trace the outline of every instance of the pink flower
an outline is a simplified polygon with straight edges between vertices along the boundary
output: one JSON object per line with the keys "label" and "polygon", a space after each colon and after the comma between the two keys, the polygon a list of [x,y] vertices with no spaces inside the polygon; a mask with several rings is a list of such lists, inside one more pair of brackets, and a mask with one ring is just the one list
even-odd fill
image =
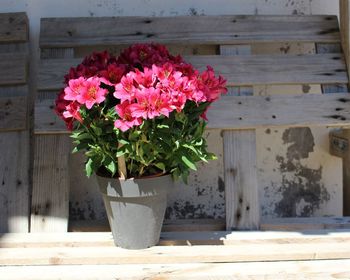
{"label": "pink flower", "polygon": [[64,118],[69,119],[69,118],[73,118],[77,120],[81,123],[83,123],[83,121],[81,115],[79,111],[80,107],[78,103],[74,102],[73,102],[68,105],[67,105],[65,109],[66,109],[63,113]]}
{"label": "pink flower", "polygon": [[77,101],[81,104],[85,104],[85,105],[87,109],[91,109],[94,104],[98,104],[102,103],[105,99],[108,91],[107,90],[100,87],[101,82],[106,84],[110,83],[103,78],[93,77],[91,77],[86,80],[84,84],[85,88],[77,97]]}
{"label": "pink flower", "polygon": [[67,100],[73,101],[77,100],[77,95],[78,97],[81,93],[82,95],[86,89],[85,84],[85,80],[83,77],[79,77],[81,78],[69,80],[69,86],[64,89],[65,94],[64,99]]}
{"label": "pink flower", "polygon": [[100,76],[105,78],[106,79],[110,82],[114,84],[119,83],[121,79],[125,72],[125,66],[121,65],[111,64],[109,65],[108,65],[106,69],[99,72],[99,74]]}
{"label": "pink flower", "polygon": [[159,89],[151,88],[144,88],[137,91],[135,95],[137,102],[130,105],[131,113],[133,117],[141,117],[144,119],[152,119],[158,116],[163,115],[168,117],[170,112],[174,110],[169,103],[169,99],[165,94],[161,94]]}
{"label": "pink flower", "polygon": [[116,85],[115,88],[114,97],[115,97],[121,100],[121,102],[123,102],[127,100],[131,101],[134,97],[135,89],[134,83],[135,85],[134,77],[135,79],[135,72],[129,72],[127,75],[122,77],[121,82]]}
{"label": "pink flower", "polygon": [[207,65],[207,70],[202,73],[198,80],[198,88],[202,91],[203,91],[206,96],[207,101],[212,102],[218,99],[219,98],[221,93],[225,94],[227,91],[226,84],[226,80],[222,78],[224,77],[218,76],[220,77],[216,78],[212,67],[208,66]]}
{"label": "pink flower", "polygon": [[121,119],[116,120],[114,124],[115,127],[123,131],[124,132],[128,130],[130,128],[134,126],[138,126],[142,124],[142,119],[140,118],[136,118],[132,117],[132,114],[129,101],[125,101],[115,107],[116,111]]}

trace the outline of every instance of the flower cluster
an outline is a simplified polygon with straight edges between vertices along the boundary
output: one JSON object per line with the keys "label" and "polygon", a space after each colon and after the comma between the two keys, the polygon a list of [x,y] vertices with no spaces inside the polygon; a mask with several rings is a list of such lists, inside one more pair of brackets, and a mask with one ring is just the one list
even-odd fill
{"label": "flower cluster", "polygon": [[160,172],[172,174],[176,177],[187,178],[190,169],[195,169],[195,162],[206,161],[215,157],[206,150],[206,142],[203,137],[206,121],[205,113],[211,103],[218,99],[222,93],[226,93],[225,80],[220,76],[215,76],[214,70],[209,66],[201,73],[179,56],[172,56],[164,46],[157,44],[136,44],[124,50],[117,58],[106,51],[89,55],[77,67],[71,68],[65,78],[65,86],[57,96],[55,111],[65,122],[68,129],[74,131],[72,135],[75,145],[75,151],[85,150],[88,158],[86,169],[88,176],[95,172],[103,172],[113,176],[118,170],[118,158],[123,157],[130,176],[142,176],[155,174]]}

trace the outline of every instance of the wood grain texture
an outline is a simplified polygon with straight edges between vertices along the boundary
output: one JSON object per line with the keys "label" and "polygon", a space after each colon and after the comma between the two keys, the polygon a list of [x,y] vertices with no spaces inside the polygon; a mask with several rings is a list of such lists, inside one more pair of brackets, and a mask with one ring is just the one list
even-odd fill
{"label": "wood grain texture", "polygon": [[268,220],[264,220],[261,225],[261,230],[272,230],[283,231],[288,230],[292,231],[303,230],[334,229],[350,229],[350,217],[319,217],[305,218],[301,217],[293,218],[276,218]]}
{"label": "wood grain texture", "polygon": [[[200,70],[205,70],[207,65],[211,65],[217,73],[223,75],[227,81],[228,85],[242,86],[247,85],[270,84],[319,84],[348,83],[348,80],[344,58],[341,54],[321,54],[317,55],[243,55],[226,57],[216,56],[186,56],[184,59]],[[38,77],[38,86],[39,90],[57,90],[63,87],[63,78],[68,72],[71,67],[80,63],[82,59],[59,59],[51,60],[47,59],[40,62]]]}
{"label": "wood grain texture", "polygon": [[71,141],[69,137],[65,135],[60,136],[54,135],[39,135],[35,137],[34,158],[33,190],[32,195],[31,220],[31,232],[63,232],[67,231],[68,225],[69,175],[68,159],[71,145]]}
{"label": "wood grain texture", "polygon": [[250,244],[223,246],[213,246],[209,245],[197,246],[157,246],[142,250],[127,250],[116,247],[83,247],[25,248],[0,248],[0,266],[5,265],[63,265],[122,264],[145,264],[186,263],[190,262],[207,263],[249,262],[256,261],[316,260],[337,259],[350,259],[350,242],[328,242],[323,244],[298,244],[294,243],[290,244]]}
{"label": "wood grain texture", "polygon": [[25,84],[27,81],[27,58],[25,54],[13,53],[11,54],[0,54],[0,86],[7,85],[12,85]]}
{"label": "wood grain texture", "polygon": [[305,42],[340,42],[339,30],[336,16],[262,16],[202,16],[194,17],[188,16],[166,17],[110,17],[96,18],[92,17],[86,18],[45,18],[41,20],[40,46],[45,48],[54,47],[70,47],[100,45],[114,45],[153,42],[161,43],[200,44],[249,44],[259,42],[288,42],[292,41]]}
{"label": "wood grain texture", "polygon": [[23,130],[27,129],[27,97],[0,97],[0,132],[5,131]]}
{"label": "wood grain texture", "polygon": [[[69,208],[69,157],[71,149],[71,139],[66,135],[35,135],[34,160],[33,187],[31,217],[31,232],[66,232],[68,228]],[[48,111],[47,114],[39,110],[35,113],[34,126],[38,120],[45,119],[47,122],[47,115],[56,120],[53,110],[53,100],[47,102],[44,97],[47,93],[38,91],[36,102],[42,102]],[[70,48],[66,49],[52,49],[40,55],[44,58],[49,57],[54,59],[57,58],[72,58],[75,52]],[[63,121],[56,123],[63,126]],[[47,123],[50,127],[51,120]]]}
{"label": "wood grain texture", "polygon": [[30,194],[29,179],[29,147],[28,145],[29,131],[19,131],[17,132],[1,132],[0,135],[0,197],[0,232],[29,232],[29,198]]}
{"label": "wood grain texture", "polygon": [[223,135],[224,147],[224,162],[226,215],[226,227],[228,230],[239,229],[258,229],[260,224],[260,208],[259,203],[257,175],[256,158],[256,139],[255,130],[245,130],[243,131],[224,131]]}
{"label": "wood grain texture", "polygon": [[339,94],[330,95],[306,94],[302,95],[296,94],[285,94],[266,96],[228,96],[222,98],[212,106],[207,115],[209,120],[208,128],[215,129],[219,128],[224,129],[246,129],[260,127],[287,126],[293,127],[312,126],[348,126],[350,123],[350,110],[348,106],[350,99],[349,94]]}
{"label": "wood grain texture", "polygon": [[[315,244],[334,243],[350,242],[350,234],[348,230],[344,229],[340,230],[333,229],[331,230],[306,230],[298,232],[292,231],[282,231],[278,232],[274,231],[225,231],[179,232],[162,232],[159,245],[164,246],[204,245],[237,245],[260,244]],[[115,246],[111,232],[71,232],[67,233],[29,233],[31,234],[16,233],[2,234],[0,241],[0,248],[42,248],[65,247],[113,247]]]}
{"label": "wood grain texture", "polygon": [[301,279],[308,280],[331,279],[350,279],[350,260],[345,259],[343,260],[301,261],[267,262],[237,263],[211,263],[202,264],[198,263],[178,264],[165,264],[159,265],[155,264],[141,265],[85,265],[77,269],[77,266],[70,265],[50,266],[18,266],[0,267],[0,279],[3,280],[73,280],[77,279],[92,280],[112,280],[119,279],[123,280],[140,279],[167,279],[172,280],[176,279],[207,280],[217,279],[224,280],[243,280],[248,279],[252,280],[271,279]]}
{"label": "wood grain texture", "polygon": [[22,13],[4,13],[0,14],[0,43],[14,43],[25,42],[28,40],[29,32],[29,28],[28,19],[26,14],[21,12]]}
{"label": "wood grain texture", "polygon": [[[344,55],[347,63],[348,68],[349,70],[350,62],[350,25],[349,27],[350,21],[350,8],[349,1],[347,0],[339,0],[339,17],[341,33],[341,41]],[[350,78],[350,73],[349,76]]]}

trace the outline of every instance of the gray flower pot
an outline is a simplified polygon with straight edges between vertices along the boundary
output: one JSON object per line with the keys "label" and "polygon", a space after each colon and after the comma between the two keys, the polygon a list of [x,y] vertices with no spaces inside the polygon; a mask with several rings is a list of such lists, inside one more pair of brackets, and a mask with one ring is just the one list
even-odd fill
{"label": "gray flower pot", "polygon": [[160,234],[167,203],[167,193],[168,189],[173,183],[171,175],[164,175],[166,176],[153,177],[138,179],[129,179],[125,180],[112,178],[108,178],[97,176],[98,181],[102,194],[109,222],[112,232],[115,244],[120,247],[127,249],[141,249],[150,247],[155,245],[159,242]]}

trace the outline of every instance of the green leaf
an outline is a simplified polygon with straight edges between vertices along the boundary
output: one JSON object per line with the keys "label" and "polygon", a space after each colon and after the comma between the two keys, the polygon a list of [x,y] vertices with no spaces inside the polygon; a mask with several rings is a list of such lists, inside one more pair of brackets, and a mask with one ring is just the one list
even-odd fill
{"label": "green leaf", "polygon": [[189,160],[184,154],[181,158],[184,164],[188,167],[193,170],[197,170],[197,169],[194,163]]}
{"label": "green leaf", "polygon": [[113,176],[116,172],[116,168],[117,170],[116,164],[112,159],[111,161],[107,166],[106,164],[106,168],[112,173]]}
{"label": "green leaf", "polygon": [[85,166],[86,173],[89,178],[92,174],[93,172],[93,170],[92,166],[93,162],[92,159],[90,158],[87,162]]}
{"label": "green leaf", "polygon": [[124,139],[119,139],[118,142],[123,145],[129,144],[129,142]]}
{"label": "green leaf", "polygon": [[187,144],[183,144],[185,145],[181,145],[184,147],[191,150],[192,151],[196,154],[198,154],[199,153],[197,149],[196,149],[192,146]]}
{"label": "green leaf", "polygon": [[155,164],[156,167],[163,171],[163,173],[166,171],[166,169],[165,171],[166,167],[164,163],[160,162],[159,162]]}

